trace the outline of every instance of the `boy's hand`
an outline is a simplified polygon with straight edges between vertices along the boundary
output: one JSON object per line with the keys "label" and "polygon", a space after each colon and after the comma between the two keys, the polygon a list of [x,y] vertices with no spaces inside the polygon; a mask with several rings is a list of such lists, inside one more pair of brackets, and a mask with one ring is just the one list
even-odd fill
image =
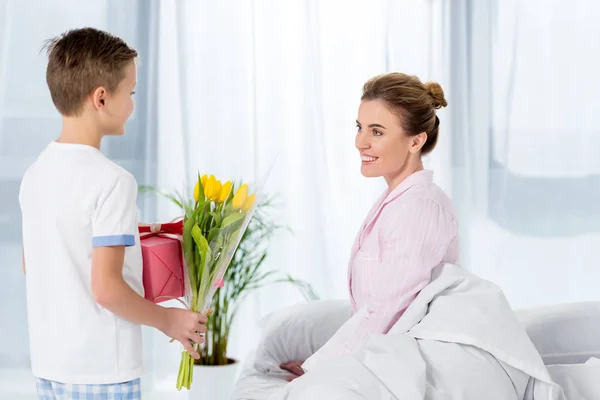
{"label": "boy's hand", "polygon": [[125,250],[123,246],[112,246],[110,247],[94,247],[92,254],[92,268],[91,287],[94,298],[98,304],[113,313],[136,324],[141,324],[157,328],[170,337],[181,342],[187,351],[195,358],[199,358],[190,342],[201,343],[204,339],[199,335],[206,332],[207,316],[179,308],[165,308],[155,304],[136,293],[123,279],[123,267]]}
{"label": "boy's hand", "polygon": [[205,341],[202,335],[207,331],[205,324],[208,320],[206,316],[202,314],[178,308],[167,308],[165,311],[165,323],[161,330],[164,334],[180,342],[192,357],[196,359],[201,358],[190,342],[199,344]]}

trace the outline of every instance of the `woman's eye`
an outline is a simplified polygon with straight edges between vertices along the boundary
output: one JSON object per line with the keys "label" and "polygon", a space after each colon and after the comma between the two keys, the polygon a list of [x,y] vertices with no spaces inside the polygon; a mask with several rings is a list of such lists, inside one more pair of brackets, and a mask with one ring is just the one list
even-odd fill
{"label": "woman's eye", "polygon": [[357,130],[360,132],[362,129],[360,125],[356,125]]}
{"label": "woman's eye", "polygon": [[129,94],[131,95],[135,95],[135,93],[137,92],[133,91]]}
{"label": "woman's eye", "polygon": [[375,129],[373,131],[373,135],[376,136],[381,136],[383,133]]}

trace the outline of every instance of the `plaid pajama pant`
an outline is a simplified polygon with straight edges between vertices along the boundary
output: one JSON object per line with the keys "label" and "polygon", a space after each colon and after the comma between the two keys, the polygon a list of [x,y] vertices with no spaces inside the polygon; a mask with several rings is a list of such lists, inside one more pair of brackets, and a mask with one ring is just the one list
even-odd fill
{"label": "plaid pajama pant", "polygon": [[37,378],[37,390],[38,400],[141,400],[141,390],[140,379],[122,383],[112,384],[66,384]]}

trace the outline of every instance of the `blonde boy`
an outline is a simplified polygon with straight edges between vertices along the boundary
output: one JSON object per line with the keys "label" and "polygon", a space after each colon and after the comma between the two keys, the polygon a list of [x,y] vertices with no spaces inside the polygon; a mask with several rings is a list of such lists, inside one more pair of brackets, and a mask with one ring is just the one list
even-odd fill
{"label": "blonde boy", "polygon": [[136,206],[137,185],[134,177],[100,153],[101,140],[108,135],[124,135],[125,125],[134,108],[133,96],[136,84],[136,51],[119,38],[100,30],[85,28],[70,31],[48,42],[47,82],[52,99],[63,120],[61,135],[46,147],[23,177],[19,197],[22,213],[23,235],[23,267],[26,273],[30,349],[33,374],[37,377],[39,399],[141,399],[140,378],[143,372],[141,325],[151,326],[180,341],[194,357],[198,358],[189,341],[202,342],[200,336],[205,330],[206,317],[186,310],[160,307],[143,298],[142,266]]}

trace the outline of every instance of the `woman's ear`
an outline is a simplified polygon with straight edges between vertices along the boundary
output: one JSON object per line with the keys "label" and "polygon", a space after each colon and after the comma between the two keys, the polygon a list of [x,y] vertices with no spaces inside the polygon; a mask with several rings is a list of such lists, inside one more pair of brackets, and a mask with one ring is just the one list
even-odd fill
{"label": "woman's ear", "polygon": [[411,137],[410,148],[410,154],[414,154],[418,153],[426,142],[427,138],[427,134],[425,132],[421,132],[421,133]]}

